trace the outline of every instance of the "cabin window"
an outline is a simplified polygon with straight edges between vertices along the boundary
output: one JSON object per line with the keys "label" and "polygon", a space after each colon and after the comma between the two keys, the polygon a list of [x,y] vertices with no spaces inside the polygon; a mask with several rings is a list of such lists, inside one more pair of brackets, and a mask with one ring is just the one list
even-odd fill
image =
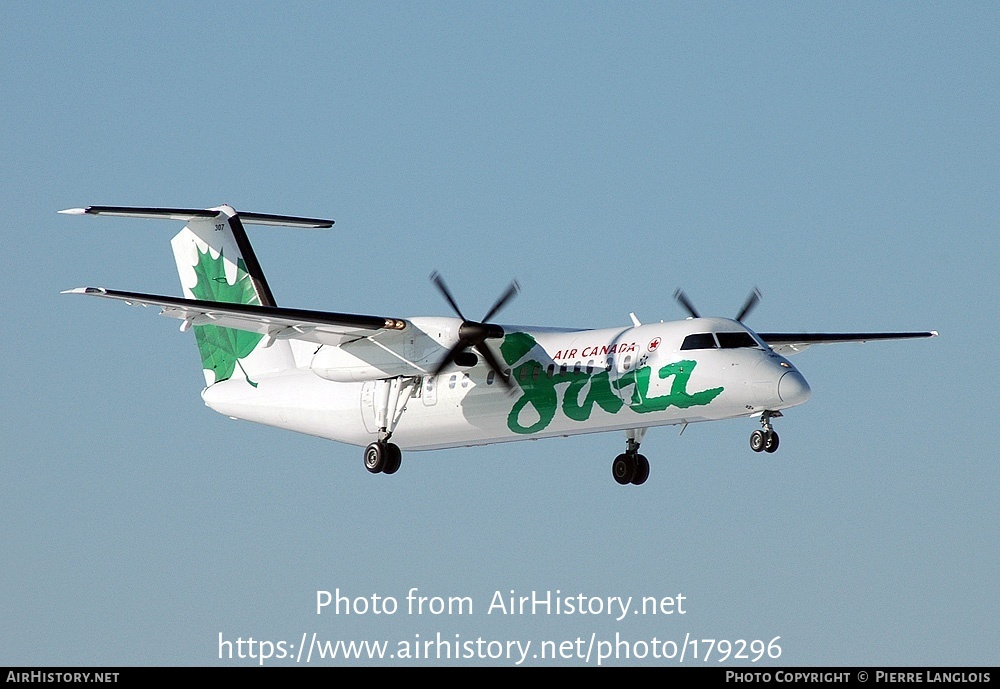
{"label": "cabin window", "polygon": [[721,332],[716,334],[720,347],[724,349],[739,348],[753,348],[758,347],[758,344],[748,332]]}
{"label": "cabin window", "polygon": [[589,375],[593,373],[594,367],[594,360],[592,359],[588,361],[586,369],[586,373]]}
{"label": "cabin window", "polygon": [[582,363],[580,362],[576,362],[573,369],[573,373],[578,375],[581,371],[582,367]]}
{"label": "cabin window", "polygon": [[453,374],[453,375],[450,376],[449,381],[449,389],[453,389],[457,386],[456,385],[457,376]]}
{"label": "cabin window", "polygon": [[631,355],[627,355],[624,360],[623,367],[624,370],[627,371],[630,369],[631,363],[632,358]]}
{"label": "cabin window", "polygon": [[461,384],[463,388],[467,388],[469,384],[470,380],[468,374],[463,374],[462,377],[462,382]]}
{"label": "cabin window", "polygon": [[547,371],[547,375],[550,379],[554,374],[555,368],[555,364],[549,364],[546,370]]}
{"label": "cabin window", "polygon": [[614,365],[613,357],[608,357],[607,362],[605,369],[610,372],[613,369]]}
{"label": "cabin window", "polygon": [[542,369],[540,365],[533,366],[532,375],[532,380],[536,381],[539,379]]}
{"label": "cabin window", "polygon": [[716,345],[715,341],[711,333],[699,333],[686,336],[683,341],[680,350],[715,349]]}
{"label": "cabin window", "polygon": [[529,373],[529,369],[527,366],[523,366],[520,371],[519,380],[523,382],[527,379]]}
{"label": "cabin window", "polygon": [[488,372],[486,380],[487,385],[491,385],[494,383],[495,377],[495,371],[492,369]]}
{"label": "cabin window", "polygon": [[565,375],[567,372],[567,365],[563,363],[560,367],[560,375]]}

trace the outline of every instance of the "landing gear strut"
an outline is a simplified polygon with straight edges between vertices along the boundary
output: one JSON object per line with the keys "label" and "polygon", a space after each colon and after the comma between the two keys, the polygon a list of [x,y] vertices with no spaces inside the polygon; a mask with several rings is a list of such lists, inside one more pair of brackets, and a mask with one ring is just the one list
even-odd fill
{"label": "landing gear strut", "polygon": [[779,435],[773,430],[770,419],[782,416],[781,411],[764,411],[761,415],[760,421],[762,429],[756,430],[751,433],[750,440],[750,447],[755,452],[762,452],[773,453],[778,449],[779,441]]}
{"label": "landing gear strut", "polygon": [[367,470],[372,473],[394,474],[401,466],[401,450],[397,445],[389,441],[407,403],[418,387],[419,379],[398,377],[396,378],[376,381],[375,410],[378,427],[378,440],[369,444],[364,450],[364,463]]}
{"label": "landing gear strut", "polygon": [[648,459],[643,455],[638,453],[639,444],[647,429],[631,429],[626,431],[627,441],[627,447],[625,453],[618,455],[612,463],[612,473],[616,482],[622,485],[641,485],[648,479],[650,469]]}

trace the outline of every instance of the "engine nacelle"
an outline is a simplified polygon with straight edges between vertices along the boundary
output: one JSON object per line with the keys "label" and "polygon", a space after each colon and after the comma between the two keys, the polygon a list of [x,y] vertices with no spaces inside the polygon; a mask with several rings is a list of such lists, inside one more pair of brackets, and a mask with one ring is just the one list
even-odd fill
{"label": "engine nacelle", "polygon": [[[324,379],[339,382],[361,382],[403,376],[419,375],[423,371],[433,371],[449,350],[458,340],[458,332],[462,324],[461,319],[437,317],[422,317],[410,320],[408,329],[399,336],[389,337],[379,340],[364,338],[338,346],[323,346],[314,355],[310,365],[312,371]],[[464,353],[456,363],[460,367],[474,365],[479,361],[473,352]]]}
{"label": "engine nacelle", "polygon": [[389,378],[401,375],[412,375],[413,369],[388,352],[369,346],[364,350],[365,360],[340,347],[323,346],[314,356],[310,365],[311,370],[320,377],[334,382],[358,382]]}

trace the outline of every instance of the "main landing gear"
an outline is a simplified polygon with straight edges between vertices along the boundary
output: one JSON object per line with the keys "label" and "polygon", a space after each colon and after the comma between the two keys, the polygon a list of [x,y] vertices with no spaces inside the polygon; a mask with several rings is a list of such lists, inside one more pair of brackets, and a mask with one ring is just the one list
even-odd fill
{"label": "main landing gear", "polygon": [[779,441],[779,436],[772,428],[770,419],[782,416],[781,411],[764,411],[761,416],[760,421],[762,429],[753,431],[750,436],[750,447],[755,452],[762,452],[773,453],[778,449]]}
{"label": "main landing gear", "polygon": [[367,470],[372,473],[394,474],[399,468],[401,464],[401,450],[397,445],[384,441],[370,443],[366,448],[364,454],[364,463]]}
{"label": "main landing gear", "polygon": [[612,473],[616,482],[622,485],[642,485],[648,478],[650,469],[648,459],[643,455],[638,453],[640,442],[645,433],[646,429],[631,429],[626,431],[627,445],[625,453],[618,455],[612,463]]}
{"label": "main landing gear", "polygon": [[371,473],[394,474],[401,466],[401,450],[397,445],[389,442],[407,403],[419,386],[419,379],[398,377],[376,381],[374,402],[376,421],[378,428],[378,440],[369,444],[364,450],[364,466]]}

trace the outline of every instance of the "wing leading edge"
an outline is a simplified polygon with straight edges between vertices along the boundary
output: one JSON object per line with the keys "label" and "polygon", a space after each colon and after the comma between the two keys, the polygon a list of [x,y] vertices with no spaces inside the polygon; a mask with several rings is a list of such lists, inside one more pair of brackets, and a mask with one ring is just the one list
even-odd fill
{"label": "wing leading edge", "polygon": [[862,343],[870,341],[912,339],[938,337],[938,331],[919,331],[913,332],[844,333],[758,333],[759,337],[763,340],[776,352],[783,355],[790,355],[800,352],[813,345],[822,344],[849,343],[849,342]]}

